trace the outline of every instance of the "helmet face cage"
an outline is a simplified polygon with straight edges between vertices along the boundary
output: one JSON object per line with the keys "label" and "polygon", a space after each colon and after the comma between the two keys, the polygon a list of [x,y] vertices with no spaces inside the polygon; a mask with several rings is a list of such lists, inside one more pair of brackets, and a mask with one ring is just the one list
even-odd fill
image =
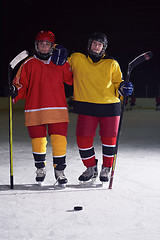
{"label": "helmet face cage", "polygon": [[[41,59],[42,60],[48,60],[49,58],[52,54],[55,41],[55,37],[53,33],[49,31],[48,32],[46,31],[42,31],[38,33],[35,39],[35,49],[37,57]],[[51,42],[51,47],[48,53],[41,53],[38,48],[38,42],[40,41],[46,41]]]}
{"label": "helmet face cage", "polygon": [[[92,55],[96,57],[102,57],[105,53],[106,49],[108,45],[108,43],[106,35],[101,33],[95,33],[92,35],[93,36],[89,38],[88,42],[88,46],[87,48],[89,55]],[[103,45],[102,51],[99,53],[97,53],[91,50],[91,45],[94,40],[102,43]]]}

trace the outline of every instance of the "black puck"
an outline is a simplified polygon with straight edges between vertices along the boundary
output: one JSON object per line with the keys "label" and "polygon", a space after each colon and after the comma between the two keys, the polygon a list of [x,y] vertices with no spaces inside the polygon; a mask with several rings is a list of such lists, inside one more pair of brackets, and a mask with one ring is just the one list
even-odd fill
{"label": "black puck", "polygon": [[83,207],[81,206],[75,206],[74,209],[75,211],[79,211],[83,209]]}

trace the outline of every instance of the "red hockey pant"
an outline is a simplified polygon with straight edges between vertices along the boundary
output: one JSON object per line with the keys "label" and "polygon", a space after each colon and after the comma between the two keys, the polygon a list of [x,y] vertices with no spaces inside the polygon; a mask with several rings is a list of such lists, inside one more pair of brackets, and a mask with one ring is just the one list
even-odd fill
{"label": "red hockey pant", "polygon": [[108,117],[95,117],[84,115],[79,115],[77,121],[77,130],[76,128],[77,143],[79,150],[80,155],[82,159],[83,163],[86,167],[90,167],[95,166],[95,153],[93,145],[93,138],[94,140],[96,130],[99,123],[99,134],[101,137],[102,148],[102,152],[103,166],[106,167],[112,167],[114,156],[116,152],[116,142],[119,124],[119,122],[120,116]]}

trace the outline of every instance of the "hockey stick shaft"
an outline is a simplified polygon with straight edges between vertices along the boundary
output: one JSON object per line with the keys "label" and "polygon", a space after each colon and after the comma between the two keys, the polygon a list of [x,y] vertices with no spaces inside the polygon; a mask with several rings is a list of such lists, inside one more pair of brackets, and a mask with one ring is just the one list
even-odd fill
{"label": "hockey stick shaft", "polygon": [[12,190],[14,185],[13,182],[13,135],[12,131],[13,133],[12,128],[12,99],[10,95],[9,100],[9,137],[10,141],[9,139],[10,143],[9,141],[10,149],[10,187]]}
{"label": "hockey stick shaft", "polygon": [[[13,97],[9,96],[9,143],[10,159],[10,188],[12,189],[14,188],[13,177],[13,132],[12,128],[13,130],[12,124],[13,120],[12,122],[12,98]],[[8,67],[8,77],[9,87],[11,84],[11,76],[12,70],[10,64]]]}
{"label": "hockey stick shaft", "polygon": [[[10,95],[9,100],[9,143],[10,159],[10,188],[12,189],[14,188],[14,184],[13,167],[13,122],[12,115],[13,111],[12,106],[12,98]],[[28,52],[25,50],[19,54],[9,63],[8,68],[8,81],[9,87],[11,86],[12,72],[12,71],[18,63],[28,56]]]}
{"label": "hockey stick shaft", "polygon": [[117,137],[116,146],[116,154],[114,156],[112,168],[111,175],[109,183],[109,189],[112,189],[113,182],[115,169],[117,157],[118,147],[119,139],[122,125],[123,115],[125,106],[126,98],[125,96],[122,103],[121,113],[119,125]]}
{"label": "hockey stick shaft", "polygon": [[[126,96],[124,96],[121,110],[121,114],[120,119],[118,131],[116,145],[116,154],[114,155],[113,164],[112,168],[111,175],[109,183],[109,189],[112,189],[114,175],[116,163],[117,158],[117,154],[119,141],[120,134],[122,125],[124,109],[125,108]],[[130,78],[131,72],[133,69],[135,67],[143,62],[144,62],[151,59],[153,56],[152,52],[150,51],[147,52],[142,54],[137,57],[132,61],[128,64],[128,66],[126,80],[124,81],[129,82]]]}

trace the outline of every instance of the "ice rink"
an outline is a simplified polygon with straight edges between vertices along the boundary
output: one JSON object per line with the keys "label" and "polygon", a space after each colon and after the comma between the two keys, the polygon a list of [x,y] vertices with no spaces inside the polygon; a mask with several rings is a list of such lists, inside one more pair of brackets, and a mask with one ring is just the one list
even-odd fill
{"label": "ice rink", "polygon": [[[46,167],[47,173],[46,179],[43,187],[37,186],[35,180],[35,170],[30,140],[28,134],[27,129],[24,125],[24,112],[19,110],[13,112],[13,150],[14,190],[10,190],[9,185],[9,162],[8,111],[0,111],[0,220],[0,240],[51,240],[55,239],[60,240],[98,240],[102,239],[115,240],[148,240],[159,239],[160,235],[160,112],[153,109],[136,109],[132,111],[125,111],[120,139],[114,180],[113,185],[113,189],[109,191],[108,186],[102,188],[98,179],[95,187],[79,187],[78,176],[85,170],[80,159],[76,143],[75,133],[76,121],[76,115],[70,112],[70,121],[68,133],[67,162],[66,175],[69,181],[65,189],[59,190],[53,186],[55,179],[53,175],[50,140],[48,137],[47,158],[47,163]],[[101,146],[97,130],[94,147],[95,145],[96,156],[99,160],[98,167],[100,172],[101,166]],[[83,206],[83,210],[76,212],[72,209],[78,205]]]}

